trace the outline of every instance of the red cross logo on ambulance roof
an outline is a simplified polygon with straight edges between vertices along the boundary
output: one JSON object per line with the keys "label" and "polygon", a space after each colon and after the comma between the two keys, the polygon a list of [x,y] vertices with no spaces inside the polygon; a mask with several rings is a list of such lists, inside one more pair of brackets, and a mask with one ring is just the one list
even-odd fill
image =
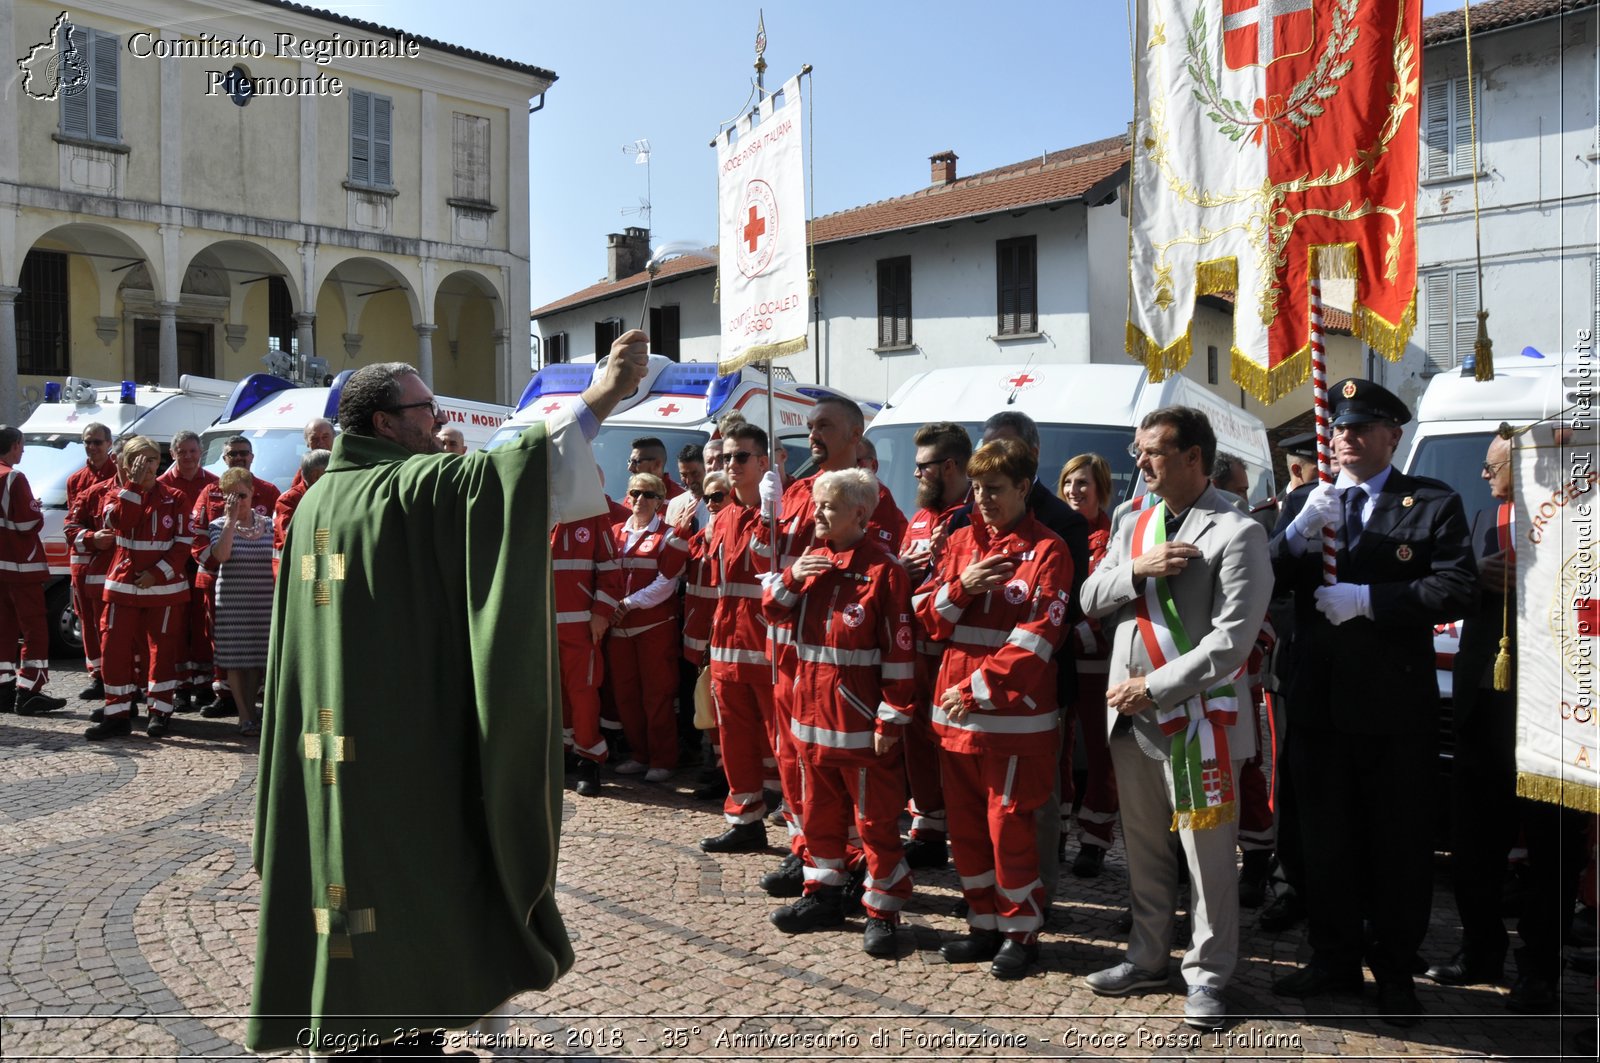
{"label": "red cross logo on ambulance roof", "polygon": [[1000,389],[1008,392],[1031,390],[1041,382],[1041,378],[1024,370],[1019,372],[1005,374],[999,381]]}
{"label": "red cross logo on ambulance roof", "polygon": [[559,402],[552,402],[541,408],[541,412],[548,414],[556,411],[560,409],[561,405]]}
{"label": "red cross logo on ambulance roof", "polygon": [[658,412],[665,417],[680,412],[681,408],[676,404],[670,402],[662,406],[658,407]]}
{"label": "red cross logo on ambulance roof", "polygon": [[1225,62],[1231,70],[1254,65],[1265,67],[1278,60],[1309,52],[1314,40],[1315,26],[1311,0],[1223,0],[1223,33]]}
{"label": "red cross logo on ambulance roof", "polygon": [[289,402],[277,408],[277,413],[282,414],[290,412],[294,409],[295,404],[293,402]]}

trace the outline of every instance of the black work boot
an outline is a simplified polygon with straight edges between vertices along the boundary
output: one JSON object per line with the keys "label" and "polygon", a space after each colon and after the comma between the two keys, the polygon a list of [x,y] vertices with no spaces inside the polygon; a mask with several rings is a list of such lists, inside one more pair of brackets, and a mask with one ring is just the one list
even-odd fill
{"label": "black work boot", "polygon": [[975,963],[993,959],[1000,950],[1004,940],[1003,936],[998,930],[984,929],[972,929],[968,936],[950,941],[941,946],[940,953],[948,963]]}
{"label": "black work boot", "polygon": [[66,705],[66,699],[53,697],[40,690],[26,693],[17,693],[15,710],[18,715],[30,716],[41,715],[61,709]]}
{"label": "black work boot", "polygon": [[734,824],[721,834],[700,839],[699,846],[704,852],[711,853],[757,851],[767,848],[767,835],[765,823],[760,821],[755,822]]}
{"label": "black work boot", "polygon": [[581,757],[574,770],[577,780],[575,786],[575,792],[580,796],[591,797],[599,795],[601,790],[598,762]]}
{"label": "black work boot", "polygon": [[92,741],[131,734],[131,715],[126,713],[121,715],[103,719],[89,727],[84,732],[85,738]]}
{"label": "black work boot", "polygon": [[91,678],[90,684],[79,692],[78,699],[88,701],[104,701],[105,695],[103,680],[98,674]]}
{"label": "black work boot", "polygon": [[15,709],[17,691],[15,679],[0,685],[0,714],[13,713]]}
{"label": "black work boot", "polygon": [[841,905],[844,888],[837,886],[823,886],[803,896],[793,904],[781,907],[772,912],[769,918],[773,925],[784,933],[795,934],[817,929],[836,927],[845,922]]}
{"label": "black work boot", "polygon": [[1239,905],[1244,908],[1258,908],[1264,903],[1273,866],[1273,853],[1269,850],[1255,849],[1244,851],[1238,886]]}
{"label": "black work boot", "polygon": [[800,897],[804,891],[804,864],[801,858],[791,853],[783,858],[778,867],[762,876],[758,881],[758,885],[772,897]]}

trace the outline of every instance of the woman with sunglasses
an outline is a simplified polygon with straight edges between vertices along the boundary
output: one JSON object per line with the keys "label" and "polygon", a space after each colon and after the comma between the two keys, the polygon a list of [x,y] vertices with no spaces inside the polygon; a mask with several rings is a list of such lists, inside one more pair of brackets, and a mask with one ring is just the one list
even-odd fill
{"label": "woman with sunglasses", "polygon": [[[1077,818],[1082,843],[1072,866],[1074,876],[1096,878],[1112,842],[1118,807],[1115,778],[1108,745],[1105,705],[1110,645],[1097,620],[1085,617],[1075,625],[1071,637],[1077,660],[1077,697],[1063,710],[1070,716],[1064,728],[1060,762],[1061,810],[1060,844],[1063,861],[1068,834],[1069,817],[1077,795],[1073,773],[1075,733],[1070,717],[1075,714],[1083,726],[1087,767],[1087,784]],[[1088,522],[1091,575],[1108,550],[1112,519],[1106,506],[1113,489],[1109,462],[1099,454],[1087,453],[1071,457],[1061,470],[1057,495]]]}
{"label": "woman with sunglasses", "polygon": [[208,526],[211,556],[217,564],[215,599],[215,664],[227,675],[227,684],[238,707],[241,735],[259,735],[259,722],[255,711],[256,695],[261,685],[266,664],[273,594],[273,522],[252,508],[255,482],[247,469],[230,467],[217,485],[227,499],[227,512]]}
{"label": "woman with sunglasses", "polygon": [[633,515],[614,526],[613,534],[622,572],[623,596],[612,619],[613,627],[607,640],[607,662],[619,716],[630,748],[630,757],[616,768],[619,774],[643,774],[648,782],[665,782],[678,764],[678,743],[673,701],[676,692],[675,671],[662,674],[661,663],[676,660],[681,651],[681,633],[676,589],[688,556],[687,545],[665,524],[660,515],[667,491],[663,480],[651,473],[630,476],[627,495]]}

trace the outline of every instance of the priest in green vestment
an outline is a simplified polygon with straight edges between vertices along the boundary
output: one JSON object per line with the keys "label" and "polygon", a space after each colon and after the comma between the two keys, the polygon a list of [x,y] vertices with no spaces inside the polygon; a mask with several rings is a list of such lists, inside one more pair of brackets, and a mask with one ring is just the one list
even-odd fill
{"label": "priest in green vestment", "polygon": [[647,338],[637,329],[620,337],[581,402],[493,451],[441,454],[434,433],[444,420],[425,381],[403,362],[364,367],[344,385],[331,461],[294,514],[276,584],[253,855],[263,892],[248,1048],[262,1052],[309,1048],[314,1055],[470,1025],[520,992],[547,988],[572,965],[573,955],[555,898],[563,761],[548,538],[551,523],[592,517],[606,508],[589,442],[603,417],[638,386],[647,365]]}

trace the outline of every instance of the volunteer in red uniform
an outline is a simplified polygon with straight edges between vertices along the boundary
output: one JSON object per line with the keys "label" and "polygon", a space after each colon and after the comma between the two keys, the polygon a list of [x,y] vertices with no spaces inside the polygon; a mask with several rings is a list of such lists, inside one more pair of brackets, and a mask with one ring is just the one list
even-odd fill
{"label": "volunteer in red uniform", "polygon": [[[1070,636],[1077,661],[1077,693],[1066,711],[1060,766],[1060,842],[1063,861],[1072,809],[1077,797],[1073,768],[1076,731],[1074,717],[1083,728],[1087,766],[1086,787],[1077,816],[1081,844],[1071,870],[1078,877],[1098,877],[1111,844],[1119,806],[1106,729],[1106,698],[1110,644],[1097,619],[1084,617],[1074,626]],[[1112,521],[1106,506],[1112,492],[1110,463],[1096,453],[1075,455],[1062,466],[1057,495],[1088,522],[1091,575],[1108,550]]]}
{"label": "volunteer in red uniform", "polygon": [[[709,537],[717,515],[734,504],[731,484],[725,472],[717,471],[706,475],[702,483],[702,496],[709,513],[706,525],[692,535],[688,541],[689,557],[685,567],[684,626],[683,648],[684,658],[697,671],[708,666],[709,645],[706,639],[691,632],[709,632],[711,614],[715,612],[717,591],[710,581]],[[719,799],[727,795],[728,789],[723,767],[720,737],[714,723],[704,731],[711,754],[711,763],[702,772],[694,796],[704,799]],[[720,465],[721,439],[706,444],[705,452],[709,453],[714,448]]]}
{"label": "volunteer in red uniform", "polygon": [[867,535],[868,518],[878,500],[876,479],[863,469],[822,473],[814,486],[816,535],[824,544],[808,550],[767,587],[762,608],[770,620],[791,622],[796,660],[789,731],[802,763],[801,817],[806,829],[804,897],[771,913],[771,922],[786,934],[842,924],[847,872],[847,843],[853,825],[858,831],[865,873],[862,904],[867,916],[863,947],[870,956],[893,956],[898,915],[913,889],[897,825],[905,797],[901,738],[911,718],[915,688],[909,578],[895,556]]}
{"label": "volunteer in red uniform", "polygon": [[[205,703],[204,691],[207,683],[216,695],[215,701],[201,706],[202,717],[215,718],[237,715],[237,707],[222,675],[214,666],[213,625],[214,621],[215,563],[212,559],[208,529],[211,523],[225,515],[228,509],[228,498],[214,483],[202,491],[190,514],[194,555],[197,566],[196,585],[203,593],[203,607],[197,617],[192,613],[188,642],[188,658],[192,669],[187,680],[197,702]],[[235,435],[224,443],[223,460],[228,468],[250,468],[253,461],[253,447],[246,436]],[[261,478],[255,477],[252,508],[271,519],[280,493],[275,485]]]}
{"label": "volunteer in red uniform", "polygon": [[25,447],[22,431],[12,426],[0,426],[0,710],[30,715],[57,710],[65,705],[65,700],[42,693],[48,678],[49,631],[45,613],[44,584],[49,578],[49,568],[41,538],[42,508],[32,492],[26,476],[15,467],[21,462]]}
{"label": "volunteer in red uniform", "polygon": [[[273,518],[273,570],[275,577],[280,569],[282,551],[293,515],[308,489],[321,477],[331,458],[331,451],[327,448],[315,448],[303,453],[295,478],[290,487],[280,494],[274,507]],[[312,429],[308,426],[308,435]]]}
{"label": "volunteer in red uniform", "polygon": [[[80,492],[64,518],[65,535],[75,554],[82,550],[87,560],[80,566],[75,566],[74,579],[81,583],[83,591],[78,607],[86,661],[94,677],[91,686],[80,692],[80,698],[86,700],[96,691],[101,704],[91,712],[91,720],[98,721],[103,713],[104,689],[101,679],[104,601],[104,583],[115,552],[115,531],[105,528],[103,519],[107,504],[122,489],[118,478],[114,475]],[[114,469],[117,456],[113,445],[109,464]]]}
{"label": "volunteer in red uniform", "polygon": [[[178,665],[184,649],[175,615],[188,607],[189,589],[185,576],[192,536],[179,496],[157,480],[160,449],[146,437],[133,437],[125,442],[118,464],[123,486],[114,494],[108,494],[103,522],[116,533],[116,549],[105,584],[104,674],[107,698],[102,720],[85,730],[86,738],[97,740],[130,733],[132,697],[142,685],[148,692],[150,716],[147,734],[158,738],[169,732]],[[148,675],[136,674],[135,657],[142,654]]]}
{"label": "volunteer in red uniform", "polygon": [[977,520],[951,534],[916,613],[929,637],[947,642],[931,716],[939,739],[951,848],[968,908],[969,936],[946,943],[940,951],[950,963],[992,960],[991,973],[1000,978],[1022,977],[1036,960],[1047,900],[1040,875],[1036,817],[1054,787],[1058,746],[1055,650],[1064,637],[1074,568],[1065,543],[1028,513],[1026,504],[1038,463],[1025,443],[1001,438],[979,448],[969,463]]}
{"label": "volunteer in red uniform", "polygon": [[[613,627],[605,645],[617,708],[630,749],[629,759],[615,767],[618,774],[643,774],[647,782],[665,782],[677,765],[679,751],[674,704],[677,688],[676,662],[682,651],[681,618],[677,590],[688,555],[687,546],[661,519],[666,487],[660,477],[643,473],[630,476],[627,495],[632,507],[631,519],[615,524],[612,531],[621,577],[621,597],[611,620]],[[672,662],[670,674],[662,670],[665,662]]]}
{"label": "volunteer in red uniform", "polygon": [[[92,558],[87,546],[68,531],[70,584],[74,610],[79,619],[91,683],[78,694],[81,700],[99,701],[105,697],[100,674],[100,631],[99,620],[102,609],[98,588],[90,592],[83,576]],[[106,425],[96,422],[85,427],[81,434],[87,462],[68,477],[66,488],[67,511],[70,517],[77,504],[92,488],[115,479],[116,464],[111,457],[112,432]]]}
{"label": "volunteer in red uniform", "polygon": [[[192,513],[205,489],[218,483],[218,476],[201,466],[201,448],[199,436],[191,430],[183,430],[174,435],[170,448],[174,463],[157,479],[182,499],[185,514]],[[210,677],[196,679],[198,663],[191,658],[178,662],[180,686],[174,705],[176,712],[192,711],[197,690],[204,689]],[[193,649],[188,630],[193,624],[203,622],[205,597],[198,589],[196,582],[198,564],[191,558],[185,577],[190,585],[190,607],[181,618],[183,646]],[[191,529],[197,537],[201,534],[198,529]]]}
{"label": "volunteer in red uniform", "polygon": [[621,596],[620,579],[609,513],[577,521],[556,524],[550,533],[562,697],[563,727],[567,745],[578,756],[576,791],[580,796],[596,796],[600,791],[598,767],[607,759],[608,749],[600,728],[600,687],[604,672],[601,644]]}
{"label": "volunteer in red uniform", "polygon": [[663,481],[666,498],[670,500],[684,493],[686,489],[683,485],[673,481],[666,470],[667,452],[665,445],[660,439],[653,437],[641,437],[632,441],[628,467],[629,477],[642,473],[656,476]]}
{"label": "volunteer in red uniform", "polygon": [[[924,424],[914,435],[918,509],[908,526],[900,556],[914,587],[923,586],[948,533],[950,519],[971,501],[966,467],[972,453],[971,438],[962,426],[949,421]],[[911,832],[906,848],[907,863],[913,868],[941,868],[948,862],[945,802],[939,771],[939,748],[928,713],[944,647],[918,631],[916,649],[918,713],[906,733],[904,757],[910,797]]]}
{"label": "volunteer in red uniform", "polygon": [[761,609],[764,576],[771,568],[770,537],[762,526],[759,506],[762,479],[769,469],[767,433],[757,426],[742,422],[724,431],[724,459],[737,504],[717,516],[706,546],[709,582],[717,594],[716,608],[710,613],[708,626],[700,620],[684,636],[708,641],[713,692],[729,794],[723,799],[727,831],[700,840],[700,848],[708,853],[758,850],[766,847],[764,789],[777,782],[771,735],[774,670],[766,655],[767,633]]}

